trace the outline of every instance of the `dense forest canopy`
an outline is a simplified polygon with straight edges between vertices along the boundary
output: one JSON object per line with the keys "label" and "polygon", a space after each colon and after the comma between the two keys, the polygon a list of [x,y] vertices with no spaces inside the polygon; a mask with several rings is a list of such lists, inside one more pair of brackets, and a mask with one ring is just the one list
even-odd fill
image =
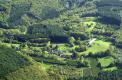
{"label": "dense forest canopy", "polygon": [[122,0],[0,0],[0,80],[122,80],[122,4]]}

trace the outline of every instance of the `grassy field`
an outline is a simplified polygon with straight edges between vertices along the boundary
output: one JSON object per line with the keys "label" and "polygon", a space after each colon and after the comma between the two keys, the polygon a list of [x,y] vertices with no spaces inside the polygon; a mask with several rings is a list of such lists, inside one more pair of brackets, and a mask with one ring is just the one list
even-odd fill
{"label": "grassy field", "polygon": [[82,19],[85,21],[94,21],[98,18],[94,17],[86,17]]}
{"label": "grassy field", "polygon": [[112,67],[108,68],[104,68],[103,71],[113,71],[119,69],[116,67]]}
{"label": "grassy field", "polygon": [[74,45],[73,47],[66,46],[65,44],[58,44],[58,50],[65,51],[65,54],[67,55],[71,55],[73,54],[69,51],[76,49],[74,48],[80,47],[78,45]]}
{"label": "grassy field", "polygon": [[106,57],[102,58],[98,58],[98,62],[100,63],[101,67],[107,67],[111,64],[114,63],[114,58],[110,57]]}
{"label": "grassy field", "polygon": [[58,50],[64,50],[62,51],[66,50],[69,50],[69,47],[64,44],[58,44]]}
{"label": "grassy field", "polygon": [[15,3],[26,3],[30,0],[11,0]]}
{"label": "grassy field", "polygon": [[45,69],[49,69],[51,65],[50,64],[42,63],[41,62],[41,66]]}
{"label": "grassy field", "polygon": [[[88,21],[84,22],[81,22],[80,25],[81,27],[85,27],[85,32],[86,32],[90,33],[94,28],[96,26],[96,22],[92,21]],[[86,28],[86,26],[87,26],[87,27]]]}
{"label": "grassy field", "polygon": [[19,47],[20,44],[16,44],[6,43],[0,43],[0,45],[4,45],[11,48],[11,46],[18,47]]}
{"label": "grassy field", "polygon": [[[84,55],[88,55],[89,53],[96,54],[101,53],[99,52],[104,52],[108,50],[110,46],[110,42],[105,42],[101,40],[96,40],[98,41],[95,41],[93,45],[89,47],[86,51],[80,53],[78,54]],[[64,44],[58,44],[58,50],[65,51],[69,50],[73,50],[77,47],[79,46],[76,45],[72,47],[67,46]]]}
{"label": "grassy field", "polygon": [[93,45],[86,50],[86,51],[81,53],[81,55],[88,55],[89,53],[96,54],[100,52],[104,52],[109,49],[110,45],[110,43],[109,42],[105,42],[101,40],[96,40],[98,41],[95,41]]}
{"label": "grassy field", "polygon": [[77,45],[72,46],[74,47],[70,47],[64,44],[58,44],[58,50],[62,50],[62,51],[75,49],[75,48],[79,46]]}
{"label": "grassy field", "polygon": [[90,66],[89,68],[84,69],[84,76],[98,76],[98,74],[100,70],[97,66],[98,63],[96,59],[94,58],[88,58]]}

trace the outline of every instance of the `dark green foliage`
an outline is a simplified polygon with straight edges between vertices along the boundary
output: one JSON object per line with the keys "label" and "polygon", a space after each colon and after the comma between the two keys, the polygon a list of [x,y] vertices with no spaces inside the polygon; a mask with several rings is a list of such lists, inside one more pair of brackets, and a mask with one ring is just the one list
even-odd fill
{"label": "dark green foliage", "polygon": [[97,79],[102,80],[107,80],[105,79],[110,80],[121,80],[122,78],[122,70],[118,70],[120,71],[107,72],[102,72],[99,74],[99,78]]}
{"label": "dark green foliage", "polygon": [[[121,80],[122,72],[121,73],[122,65],[122,39],[121,35],[122,29],[121,31],[122,9],[122,1],[118,0],[0,0],[0,80]],[[99,62],[99,58],[104,58],[107,57],[113,57],[110,65],[106,67],[103,67],[100,65],[105,63]],[[116,67],[116,71],[112,69]],[[104,50],[105,46],[108,49]]]}
{"label": "dark green foliage", "polygon": [[4,28],[5,29],[9,28],[7,23],[5,22],[0,21],[0,28]]}
{"label": "dark green foliage", "polygon": [[11,4],[9,1],[0,1],[0,21],[5,22],[6,22],[9,16],[9,15]]}
{"label": "dark green foliage", "polygon": [[120,10],[122,10],[121,2],[122,4],[122,2],[118,0],[114,1],[116,0],[109,1],[111,0],[101,0],[101,1],[96,3],[96,4],[98,8],[98,13],[102,16],[104,17],[101,19],[101,22],[108,24],[113,24],[114,26],[114,24],[119,26],[121,23],[121,19],[119,13]]}
{"label": "dark green foliage", "polygon": [[30,27],[29,26],[28,33],[29,34],[38,34],[48,36],[51,40],[53,42],[67,42],[67,37],[68,37],[64,30],[60,27],[54,26],[48,25],[50,26],[39,24],[35,25],[34,25]]}
{"label": "dark green foliage", "polygon": [[[67,66],[55,66],[51,67],[48,71],[48,72],[50,75],[50,76],[54,78],[55,80],[79,80],[82,74],[80,69],[79,68],[75,68]],[[58,78],[60,79],[56,79],[55,78],[59,77]]]}
{"label": "dark green foliage", "polygon": [[53,8],[46,6],[45,6],[42,11],[43,12],[42,15],[43,17],[41,18],[46,19],[51,19],[59,16],[59,12],[54,8]]}
{"label": "dark green foliage", "polygon": [[25,79],[32,80],[50,80],[50,78],[49,77],[45,71],[46,70],[42,70],[44,69],[40,66],[36,64],[30,66],[26,66],[23,68],[21,68],[14,72],[8,74],[6,77],[7,80],[16,80],[20,79],[21,80],[27,80]]}
{"label": "dark green foliage", "polygon": [[30,65],[32,63],[27,60],[29,59],[24,58],[24,57],[17,53],[16,52],[16,51],[12,49],[7,47],[4,45],[0,45],[0,58],[1,56],[0,61],[0,77],[3,77],[9,73],[14,71],[24,66]]}
{"label": "dark green foliage", "polygon": [[72,36],[77,39],[80,38],[82,40],[88,39],[87,35],[82,33],[78,33],[74,32],[75,33],[71,33],[71,37]]}
{"label": "dark green foliage", "polygon": [[[98,19],[98,21],[104,24],[108,24],[120,26],[121,22],[121,20],[119,19],[109,17],[103,16],[102,18]],[[115,15],[115,17],[116,17],[116,16]]]}
{"label": "dark green foliage", "polygon": [[26,4],[13,4],[12,7],[9,20],[10,25],[15,26],[24,24],[23,23],[23,22],[21,18],[23,15],[27,13],[30,9],[31,4],[27,3],[29,4],[24,3]]}

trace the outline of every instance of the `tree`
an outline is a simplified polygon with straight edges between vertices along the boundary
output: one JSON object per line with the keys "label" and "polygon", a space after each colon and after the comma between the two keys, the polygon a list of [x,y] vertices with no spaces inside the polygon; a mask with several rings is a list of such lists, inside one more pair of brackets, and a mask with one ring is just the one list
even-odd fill
{"label": "tree", "polygon": [[80,37],[76,40],[76,44],[81,45],[81,42]]}
{"label": "tree", "polygon": [[51,19],[56,17],[59,15],[58,11],[54,8],[52,8],[47,6],[42,9],[43,14],[42,12],[42,18],[45,19],[49,19],[47,18]]}
{"label": "tree", "polygon": [[70,56],[74,59],[78,59],[79,58],[79,54],[74,50],[72,50],[72,56]]}

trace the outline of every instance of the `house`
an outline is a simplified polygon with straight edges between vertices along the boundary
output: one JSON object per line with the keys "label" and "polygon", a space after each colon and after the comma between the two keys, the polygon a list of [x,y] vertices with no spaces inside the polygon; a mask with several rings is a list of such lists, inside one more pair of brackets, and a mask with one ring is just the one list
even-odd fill
{"label": "house", "polygon": [[94,39],[90,39],[88,43],[89,47],[90,46],[96,41],[96,38],[92,38]]}

